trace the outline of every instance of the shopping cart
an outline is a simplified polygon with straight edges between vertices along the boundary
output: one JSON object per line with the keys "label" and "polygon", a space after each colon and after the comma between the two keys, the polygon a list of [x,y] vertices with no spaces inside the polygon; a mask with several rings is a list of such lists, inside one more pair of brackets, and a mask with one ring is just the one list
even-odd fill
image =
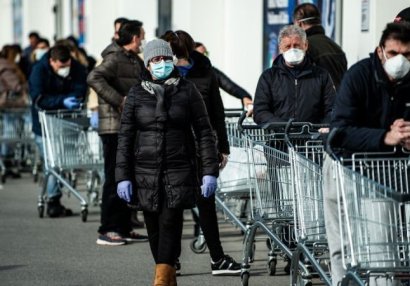
{"label": "shopping cart", "polygon": [[[45,174],[44,187],[38,199],[38,206],[39,216],[43,218],[46,189],[46,184],[48,176],[53,176],[68,189],[69,194],[73,194],[76,198],[80,200],[81,208],[81,217],[83,222],[87,221],[88,209],[88,205],[86,201],[77,190],[72,176],[65,176],[64,173],[72,174],[74,169],[75,172],[82,171],[98,173],[103,169],[103,164],[102,147],[97,132],[89,127],[89,119],[86,111],[63,111],[41,111],[39,114],[42,130],[43,137],[44,157]],[[88,192],[98,192],[94,189],[88,189]]]}
{"label": "shopping cart", "polygon": [[[287,125],[285,133],[285,137],[288,147],[292,178],[292,184],[294,191],[294,206],[295,210],[294,221],[294,228],[297,245],[295,250],[292,255],[291,272],[291,285],[311,285],[311,281],[313,277],[319,276],[326,285],[331,285],[329,274],[323,269],[321,262],[328,263],[328,247],[324,221],[323,200],[322,177],[322,164],[324,152],[324,144],[319,129],[328,126],[314,124],[293,122],[290,120]],[[309,271],[305,272],[298,267],[301,261]]]}
{"label": "shopping cart", "polygon": [[34,143],[34,137],[31,131],[31,116],[30,109],[26,108],[9,108],[0,110],[0,144],[1,142],[0,171],[2,184],[6,182],[6,167],[5,160],[11,160],[18,169],[21,169],[23,165],[29,167],[33,167],[34,171],[38,160],[39,162],[37,149]]}
{"label": "shopping cart", "polygon": [[[221,170],[218,180],[218,188],[215,194],[216,207],[223,213],[226,219],[241,230],[241,232],[245,232],[247,227],[247,223],[250,219],[249,196],[254,187],[255,183],[250,174],[250,164],[245,140],[238,128],[238,121],[243,111],[238,109],[227,109],[225,112],[225,123],[230,149],[229,161],[225,168]],[[197,253],[201,253],[205,251],[207,246],[204,236],[200,229],[199,235],[190,243],[191,250]],[[245,124],[254,125],[250,118]],[[194,209],[194,213],[198,213],[198,209]],[[260,133],[260,130],[255,130]]]}
{"label": "shopping cart", "polygon": [[329,144],[329,152],[334,160],[336,175],[340,228],[342,244],[342,257],[347,273],[341,285],[348,285],[350,281],[354,281],[357,285],[371,285],[376,281],[395,280],[410,280],[410,190],[409,186],[410,166],[409,155],[400,151],[389,153],[355,153],[348,159],[340,159],[334,152]]}

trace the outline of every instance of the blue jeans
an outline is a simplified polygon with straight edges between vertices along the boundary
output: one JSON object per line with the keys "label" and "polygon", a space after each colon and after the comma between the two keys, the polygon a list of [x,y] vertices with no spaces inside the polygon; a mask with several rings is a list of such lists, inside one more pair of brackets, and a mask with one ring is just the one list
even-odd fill
{"label": "blue jeans", "polygon": [[[52,175],[49,175],[47,181],[47,188],[46,186],[47,191],[47,195],[48,199],[61,197],[62,194],[58,183],[56,178]],[[36,135],[35,136],[35,142],[39,149],[39,151],[40,157],[44,165],[44,152],[43,141],[42,136]],[[42,169],[45,171],[45,168]]]}

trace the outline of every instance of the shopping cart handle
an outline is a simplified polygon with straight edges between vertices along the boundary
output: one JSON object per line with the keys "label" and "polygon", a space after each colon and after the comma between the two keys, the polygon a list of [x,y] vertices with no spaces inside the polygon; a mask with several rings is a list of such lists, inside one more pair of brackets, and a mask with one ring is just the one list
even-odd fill
{"label": "shopping cart handle", "polygon": [[332,128],[328,134],[326,144],[326,152],[330,155],[335,158],[337,158],[333,149],[332,146],[334,138],[339,131],[338,128]]}
{"label": "shopping cart handle", "polygon": [[405,203],[410,202],[410,194],[408,193],[402,193],[396,192],[392,192],[391,195],[392,199],[393,199],[398,202]]}

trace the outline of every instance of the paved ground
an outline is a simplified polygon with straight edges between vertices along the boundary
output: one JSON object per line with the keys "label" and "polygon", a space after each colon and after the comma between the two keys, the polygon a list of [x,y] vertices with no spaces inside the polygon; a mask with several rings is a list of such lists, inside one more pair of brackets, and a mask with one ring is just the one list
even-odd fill
{"label": "paved ground", "polygon": [[[117,247],[97,246],[95,242],[97,237],[97,228],[99,224],[99,207],[90,207],[87,223],[82,223],[79,214],[80,208],[77,198],[64,196],[63,203],[67,206],[71,207],[75,213],[74,217],[53,219],[47,218],[40,219],[37,212],[36,203],[39,187],[34,184],[30,175],[24,174],[23,179],[9,179],[0,191],[0,285],[82,285],[86,286],[103,285],[151,285],[154,266],[153,260],[147,243],[138,243]],[[182,269],[182,276],[178,278],[178,286],[202,285],[242,285],[239,276],[233,277],[213,277],[210,273],[210,260],[208,251],[202,254],[194,254],[188,246],[192,239],[192,222],[187,212],[182,244],[184,249],[181,257]],[[251,268],[251,276],[249,285],[289,285],[289,277],[284,274],[283,269],[284,264],[281,260],[278,265],[277,276],[271,277],[266,274],[266,265],[267,249],[265,245],[265,240],[262,236],[256,245],[256,259]],[[240,262],[242,255],[242,235],[231,224],[221,221],[220,225],[223,245],[226,252]],[[140,231],[145,234],[145,228]]]}

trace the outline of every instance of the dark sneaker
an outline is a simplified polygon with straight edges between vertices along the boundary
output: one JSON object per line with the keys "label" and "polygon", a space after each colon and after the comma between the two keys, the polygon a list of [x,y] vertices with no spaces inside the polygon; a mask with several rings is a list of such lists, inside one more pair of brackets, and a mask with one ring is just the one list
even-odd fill
{"label": "dark sneaker", "polygon": [[225,255],[224,257],[217,262],[211,262],[212,275],[220,275],[239,274],[241,271],[241,265],[228,255]]}
{"label": "dark sneaker", "polygon": [[175,263],[174,267],[175,265],[176,274],[177,276],[181,276],[181,264],[178,258],[177,258],[175,262]]}
{"label": "dark sneaker", "polygon": [[61,204],[59,199],[50,199],[47,204],[47,215],[51,218],[63,217],[68,216],[72,216],[73,214],[72,210],[64,207],[65,206]]}
{"label": "dark sneaker", "polygon": [[96,242],[98,245],[102,245],[115,246],[125,245],[127,242],[121,235],[116,232],[106,232],[108,233],[101,234],[98,238]]}
{"label": "dark sneaker", "polygon": [[143,242],[148,241],[148,236],[136,233],[137,232],[131,231],[130,233],[122,236],[127,242]]}

